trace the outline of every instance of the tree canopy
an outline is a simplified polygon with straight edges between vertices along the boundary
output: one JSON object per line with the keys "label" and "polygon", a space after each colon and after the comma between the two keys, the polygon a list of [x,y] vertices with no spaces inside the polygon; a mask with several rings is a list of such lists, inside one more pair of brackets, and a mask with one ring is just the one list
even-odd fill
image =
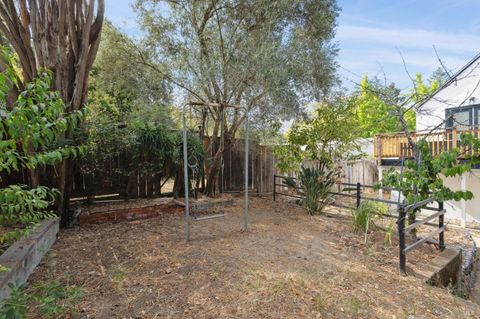
{"label": "tree canopy", "polygon": [[[136,8],[140,16],[140,22],[146,33],[140,58],[143,62],[146,57],[156,62],[147,64],[185,93],[186,99],[244,106],[250,113],[253,119],[284,118],[298,112],[305,101],[312,101],[326,94],[337,79],[335,75],[336,65],[334,61],[337,51],[333,38],[339,9],[334,0],[311,0],[299,2],[291,0],[273,1],[218,0],[178,1],[137,0]],[[218,174],[224,147],[234,143],[234,138],[245,117],[239,110],[226,110],[220,107],[203,110],[201,126],[205,127],[206,117],[212,118],[213,127],[207,129],[214,139],[210,146],[216,149],[207,181],[207,193],[214,196],[218,191]]]}
{"label": "tree canopy", "polygon": [[418,72],[413,80],[413,86],[408,93],[402,93],[393,82],[388,84],[375,77],[370,79],[366,75],[361,82],[358,89],[352,96],[353,102],[356,106],[359,126],[363,137],[373,137],[375,134],[401,132],[403,128],[397,114],[399,106],[404,113],[404,117],[409,131],[414,131],[416,124],[416,118],[415,114],[416,110],[413,106],[427,98],[440,87],[440,79],[437,79],[438,76],[437,71],[433,76],[428,83],[425,83],[421,74]]}
{"label": "tree canopy", "polygon": [[360,133],[354,106],[349,98],[342,96],[338,96],[325,102],[316,104],[313,114],[306,119],[295,123],[286,135],[286,144],[275,148],[275,152],[278,159],[277,167],[284,172],[298,169],[304,160],[312,160],[317,161],[322,165],[321,169],[334,167],[336,161],[346,159],[359,154],[359,146],[357,142]]}

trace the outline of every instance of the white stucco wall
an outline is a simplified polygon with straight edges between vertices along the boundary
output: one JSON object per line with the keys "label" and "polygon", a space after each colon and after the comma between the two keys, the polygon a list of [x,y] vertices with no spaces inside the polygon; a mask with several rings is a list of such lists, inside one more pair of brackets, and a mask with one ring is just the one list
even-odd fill
{"label": "white stucco wall", "polygon": [[[465,181],[464,189],[472,192],[474,196],[473,200],[464,202],[466,222],[480,222],[480,169],[475,169],[464,175]],[[457,220],[461,222],[463,218],[462,201],[448,201],[444,203],[444,207],[447,211],[445,217],[447,219]],[[462,190],[462,186],[461,177],[443,177],[444,184],[451,189],[455,191],[458,191]],[[398,193],[392,192],[390,198],[396,201],[398,200]],[[378,169],[383,170],[390,168],[383,166]],[[426,213],[431,214],[428,210]],[[394,167],[395,169],[399,169],[398,167]]]}
{"label": "white stucco wall", "polygon": [[[480,223],[480,170],[476,169],[471,172],[465,174],[465,189],[472,192],[474,196],[473,200],[465,201],[465,205],[466,221],[469,222],[475,221]],[[447,209],[447,213],[446,217],[449,218],[461,220],[462,218],[462,201],[450,201],[444,204],[446,209]],[[453,190],[461,190],[461,178],[457,177],[453,178],[443,178],[444,184]]]}
{"label": "white stucco wall", "polygon": [[360,152],[357,154],[352,154],[355,155],[364,155],[367,159],[373,158],[374,152],[374,139],[372,138],[361,138],[357,140],[358,146],[359,144]]}
{"label": "white stucco wall", "polygon": [[445,119],[445,109],[460,106],[476,104],[480,104],[480,58],[473,61],[474,62],[459,74],[454,81],[439,91],[422,106],[416,116],[416,127],[417,131],[428,130],[433,128],[442,123]]}

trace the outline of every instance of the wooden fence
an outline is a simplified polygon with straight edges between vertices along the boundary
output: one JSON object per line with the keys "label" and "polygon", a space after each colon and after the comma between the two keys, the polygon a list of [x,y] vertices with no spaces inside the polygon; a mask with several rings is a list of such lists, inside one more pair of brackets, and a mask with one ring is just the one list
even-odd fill
{"label": "wooden fence", "polygon": [[[102,195],[110,195],[123,197],[136,198],[144,198],[162,194],[162,185],[165,181],[161,179],[161,176],[149,176],[138,174],[132,174],[128,177],[122,176],[119,172],[124,171],[127,164],[125,159],[120,156],[103,165],[102,174],[86,174],[77,168],[74,177],[74,182],[73,186],[72,197],[88,197]],[[260,193],[272,191],[272,185],[274,170],[274,161],[272,148],[268,146],[264,146],[251,141],[249,153],[249,190]],[[220,189],[225,192],[242,191],[244,187],[244,160],[245,158],[243,141],[240,140],[236,142],[234,147],[225,150],[222,169],[219,179]],[[207,163],[209,158],[207,154]]]}
{"label": "wooden fence", "polygon": [[[160,175],[150,176],[135,173],[125,176],[121,172],[128,171],[128,157],[120,155],[104,163],[99,173],[87,173],[77,167],[73,175],[72,198],[85,198],[97,196],[129,198],[146,198],[159,195],[171,190],[171,186],[165,190],[164,181]],[[256,193],[273,193],[273,186],[274,174],[281,174],[276,168],[276,160],[273,153],[273,147],[261,145],[254,141],[250,143],[249,158],[249,191]],[[238,140],[233,147],[225,150],[222,171],[219,178],[220,189],[225,192],[243,191],[244,185],[244,140]],[[342,182],[350,183],[375,184],[378,180],[378,169],[373,161],[366,160],[341,163],[343,169]],[[27,174],[20,172],[3,177],[2,186],[15,183],[28,184]],[[41,185],[54,185],[55,170],[47,167],[41,174]],[[303,165],[308,166],[314,166],[315,162],[306,160]],[[289,176],[296,177],[295,172],[290,172]],[[174,182],[170,179],[169,184]]]}
{"label": "wooden fence", "polygon": [[[273,176],[275,172],[275,162],[273,154],[272,147],[261,145],[257,143],[251,143],[249,151],[249,190],[259,193],[273,192]],[[224,191],[239,191],[244,189],[244,174],[245,158],[244,141],[237,141],[235,147],[225,151],[224,156],[223,174],[221,174],[220,184]]]}

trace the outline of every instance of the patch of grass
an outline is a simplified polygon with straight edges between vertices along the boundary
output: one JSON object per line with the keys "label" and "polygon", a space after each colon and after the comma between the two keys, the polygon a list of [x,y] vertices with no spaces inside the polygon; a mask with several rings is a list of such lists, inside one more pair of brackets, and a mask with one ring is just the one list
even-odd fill
{"label": "patch of grass", "polygon": [[11,270],[11,269],[5,266],[0,264],[0,273],[10,272]]}
{"label": "patch of grass", "polygon": [[392,243],[392,239],[393,235],[395,232],[395,222],[391,220],[387,227],[384,239],[384,247],[386,248],[390,247]]}
{"label": "patch of grass", "polygon": [[259,289],[262,285],[262,281],[257,277],[255,277],[255,278],[247,282],[247,287],[255,289]]}
{"label": "patch of grass", "polygon": [[[77,307],[79,303],[83,298],[83,292],[81,288],[74,286],[65,285],[55,280],[38,283],[26,289],[22,286],[18,285],[9,284],[10,288],[12,292],[9,298],[2,300],[0,304],[0,318],[19,318],[70,318],[77,314]],[[27,308],[28,303],[32,305],[33,314],[28,313]]]}
{"label": "patch of grass", "polygon": [[412,304],[409,309],[405,309],[403,310],[405,319],[409,319],[411,316],[415,316],[417,311],[416,306],[415,304]]}
{"label": "patch of grass", "polygon": [[357,316],[359,312],[361,303],[359,299],[354,296],[350,298],[347,305],[348,312],[353,316]]}
{"label": "patch of grass", "polygon": [[325,309],[327,301],[325,297],[323,295],[319,294],[318,294],[313,298],[314,306],[314,310],[320,313],[322,313]]}
{"label": "patch of grass", "polygon": [[277,295],[284,291],[286,288],[286,283],[282,281],[277,281],[270,287],[269,288],[270,293],[273,295]]}
{"label": "patch of grass", "polygon": [[360,231],[364,232],[365,236],[365,244],[367,241],[367,235],[371,224],[374,217],[379,215],[383,215],[387,213],[388,207],[384,204],[371,201],[363,201],[357,209],[352,210],[352,219],[353,227],[355,231]]}
{"label": "patch of grass", "polygon": [[108,274],[109,279],[113,285],[116,289],[121,289],[123,286],[123,284],[126,279],[127,272],[121,267],[116,267],[109,269]]}
{"label": "patch of grass", "polygon": [[214,279],[218,278],[225,270],[225,268],[221,266],[217,265],[212,272],[211,275]]}

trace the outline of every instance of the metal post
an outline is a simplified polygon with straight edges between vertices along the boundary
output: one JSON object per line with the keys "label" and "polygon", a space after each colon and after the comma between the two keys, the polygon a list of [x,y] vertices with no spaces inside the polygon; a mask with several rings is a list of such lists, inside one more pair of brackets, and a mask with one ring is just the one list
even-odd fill
{"label": "metal post", "polygon": [[360,206],[361,198],[361,184],[358,182],[357,181],[356,188],[356,207],[358,208]]}
{"label": "metal post", "polygon": [[248,231],[249,227],[248,212],[249,207],[248,194],[248,182],[249,176],[248,172],[249,166],[248,158],[249,154],[249,119],[248,110],[249,109],[245,108],[245,143],[245,172],[244,201],[244,231]]}
{"label": "metal post", "polygon": [[183,110],[183,157],[184,179],[184,184],[185,214],[185,240],[188,241],[190,240],[190,224],[189,205],[188,172],[188,156],[187,137],[186,120],[185,109],[186,105],[184,105]]}
{"label": "metal post", "polygon": [[273,201],[277,200],[276,199],[276,176],[274,173],[273,178]]}
{"label": "metal post", "polygon": [[[439,246],[440,250],[444,250],[445,249],[444,236],[444,232],[443,230],[440,234],[439,232]],[[445,227],[444,226],[444,214],[443,214],[439,216],[439,228]],[[439,207],[439,211],[442,211],[444,208],[444,203],[442,202],[438,202]]]}
{"label": "metal post", "polygon": [[405,221],[406,213],[404,204],[400,204],[398,208],[398,216],[397,223],[399,238],[399,257],[400,271],[404,274],[406,274],[406,257],[405,250],[404,252],[406,246],[405,243],[405,230],[404,232],[405,225]]}

